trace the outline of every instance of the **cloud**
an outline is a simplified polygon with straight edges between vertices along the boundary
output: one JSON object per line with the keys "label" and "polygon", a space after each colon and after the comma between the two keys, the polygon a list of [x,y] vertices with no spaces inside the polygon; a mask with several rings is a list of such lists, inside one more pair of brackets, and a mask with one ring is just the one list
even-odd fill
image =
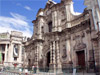
{"label": "cloud", "polygon": [[24,8],[30,11],[32,10],[29,6],[25,6]]}
{"label": "cloud", "polygon": [[5,32],[18,31],[22,32],[24,36],[31,37],[32,35],[31,28],[33,27],[30,27],[30,24],[29,26],[28,21],[26,17],[18,14],[16,13],[12,13],[12,12],[9,14],[13,17],[0,16],[0,33]]}
{"label": "cloud", "polygon": [[24,6],[20,3],[17,3],[16,5],[21,7],[27,10],[32,11],[32,9],[28,6],[27,5],[23,7]]}

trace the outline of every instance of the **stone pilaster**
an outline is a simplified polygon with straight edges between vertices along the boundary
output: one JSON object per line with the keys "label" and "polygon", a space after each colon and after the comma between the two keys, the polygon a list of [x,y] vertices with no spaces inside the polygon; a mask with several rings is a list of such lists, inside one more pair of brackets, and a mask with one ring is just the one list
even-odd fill
{"label": "stone pilaster", "polygon": [[52,32],[57,31],[57,11],[55,9],[52,14],[52,19],[53,23],[52,21],[53,27],[52,25],[53,29],[52,31],[54,31]]}
{"label": "stone pilaster", "polygon": [[92,10],[90,9],[89,11],[88,9],[90,18],[91,25],[91,29],[94,30],[95,28],[93,19]]}
{"label": "stone pilaster", "polygon": [[67,55],[68,61],[71,61],[71,55],[70,51],[71,53],[71,48],[70,39],[67,39],[66,41],[66,45]]}
{"label": "stone pilaster", "polygon": [[98,42],[99,46],[99,75],[100,73],[100,33],[98,34],[99,38],[98,37],[99,44]]}
{"label": "stone pilaster", "polygon": [[64,4],[65,3],[66,16],[66,22],[67,20],[66,25],[66,27],[69,28],[71,27],[71,22],[70,24],[71,18],[71,10],[73,9],[71,9],[73,2],[71,0],[69,1],[65,0]]}

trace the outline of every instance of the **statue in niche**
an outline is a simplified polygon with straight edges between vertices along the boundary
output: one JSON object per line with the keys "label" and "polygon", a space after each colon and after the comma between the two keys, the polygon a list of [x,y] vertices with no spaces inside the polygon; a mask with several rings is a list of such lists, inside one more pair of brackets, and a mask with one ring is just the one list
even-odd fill
{"label": "statue in niche", "polygon": [[14,57],[18,57],[19,53],[19,45],[17,44],[15,44],[13,50],[13,55]]}
{"label": "statue in niche", "polygon": [[66,52],[66,48],[64,44],[63,49],[64,47],[62,54],[62,58],[65,59],[66,59],[67,55]]}

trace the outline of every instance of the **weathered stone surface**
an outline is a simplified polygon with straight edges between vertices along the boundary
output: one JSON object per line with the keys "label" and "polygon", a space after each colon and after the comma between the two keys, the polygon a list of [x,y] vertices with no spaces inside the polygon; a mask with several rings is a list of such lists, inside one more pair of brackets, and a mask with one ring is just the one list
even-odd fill
{"label": "weathered stone surface", "polygon": [[[69,67],[69,65],[72,65],[73,67],[80,66],[91,68],[88,66],[91,65],[91,62],[96,61],[95,63],[99,64],[100,63],[95,60],[99,60],[98,55],[99,57],[99,52],[98,54],[100,48],[99,47],[98,37],[99,37],[97,33],[99,31],[95,29],[94,21],[95,19],[96,18],[92,17],[93,15],[92,11],[86,9],[85,9],[83,13],[79,14],[75,14],[75,13],[73,10],[73,4],[72,0],[62,0],[61,3],[56,3],[51,0],[49,0],[47,3],[45,8],[38,11],[36,20],[33,21],[34,25],[34,31],[33,36],[30,41],[27,41],[25,45],[26,49],[26,54],[28,55],[30,51],[32,53],[30,58],[27,55],[26,62],[28,63],[32,62],[32,65],[31,63],[30,67],[34,65],[38,67],[40,67],[47,68],[45,67],[53,68],[54,72],[55,70],[55,68],[62,68]],[[89,6],[86,8],[90,8],[90,6],[87,2],[88,0],[86,0],[85,3],[85,5]],[[90,63],[91,57],[92,57],[97,58],[92,60]],[[91,2],[89,3],[93,2],[90,0]],[[33,58],[34,60],[34,61],[32,60]],[[49,54],[50,51],[50,56]],[[30,61],[28,60],[31,59]],[[42,62],[41,64],[39,63]],[[93,11],[94,13],[94,9]],[[96,15],[96,13],[93,14],[95,14]],[[65,65],[67,66],[64,66]]]}

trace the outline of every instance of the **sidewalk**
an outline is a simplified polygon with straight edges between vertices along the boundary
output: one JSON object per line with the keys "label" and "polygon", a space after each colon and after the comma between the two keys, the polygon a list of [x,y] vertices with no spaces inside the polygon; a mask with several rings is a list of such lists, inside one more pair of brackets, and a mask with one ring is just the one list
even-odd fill
{"label": "sidewalk", "polygon": [[[29,74],[32,75],[73,75],[73,73],[38,73],[36,74]],[[93,73],[76,73],[76,75],[96,75]]]}
{"label": "sidewalk", "polygon": [[[45,72],[41,72],[34,74],[30,73],[32,74],[27,74],[30,75],[73,75],[73,73],[53,73],[47,72],[49,73]],[[0,72],[0,75],[20,75],[19,73],[9,72]],[[96,75],[93,73],[76,73],[76,75]],[[25,73],[21,74],[21,75],[25,75]]]}

